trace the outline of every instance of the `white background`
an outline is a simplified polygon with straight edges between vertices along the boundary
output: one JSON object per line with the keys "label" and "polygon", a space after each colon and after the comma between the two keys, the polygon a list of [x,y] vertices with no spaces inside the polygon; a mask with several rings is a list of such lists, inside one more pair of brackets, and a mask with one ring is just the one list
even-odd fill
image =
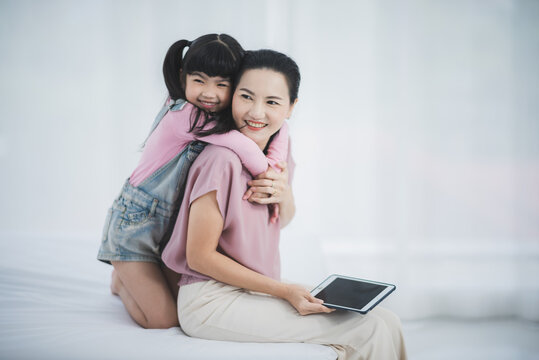
{"label": "white background", "polygon": [[0,5],[0,159],[2,199],[0,222],[0,240],[5,243],[21,237],[44,241],[61,237],[98,247],[106,210],[139,160],[139,148],[166,94],[161,68],[165,52],[174,41],[214,32],[231,34],[247,49],[270,48],[286,53],[298,61],[302,74],[299,105],[289,123],[297,165],[294,185],[298,215],[282,236],[283,277],[312,284],[332,272],[396,283],[397,291],[387,302],[404,320],[447,315],[467,318],[513,316],[539,321],[539,39],[539,1],[312,1],[2,1]]}

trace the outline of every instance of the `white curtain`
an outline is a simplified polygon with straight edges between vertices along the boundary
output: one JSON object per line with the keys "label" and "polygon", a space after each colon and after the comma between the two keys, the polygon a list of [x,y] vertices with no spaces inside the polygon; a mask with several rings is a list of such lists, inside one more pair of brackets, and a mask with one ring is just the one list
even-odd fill
{"label": "white curtain", "polygon": [[209,31],[233,34],[247,49],[269,47],[289,54],[299,63],[302,75],[299,104],[290,123],[296,163],[295,190],[298,211],[295,220],[283,233],[283,276],[311,284],[332,272],[396,283],[398,289],[386,303],[406,319],[440,316],[475,317],[514,316],[539,321],[539,38],[539,3],[535,1],[314,1],[207,1],[4,1],[0,4],[1,88],[0,163],[2,167],[3,206],[0,221],[3,242],[13,234],[35,237],[69,237],[98,243],[105,211],[138,160],[140,146],[165,94],[160,67],[168,46],[178,38],[192,39]]}

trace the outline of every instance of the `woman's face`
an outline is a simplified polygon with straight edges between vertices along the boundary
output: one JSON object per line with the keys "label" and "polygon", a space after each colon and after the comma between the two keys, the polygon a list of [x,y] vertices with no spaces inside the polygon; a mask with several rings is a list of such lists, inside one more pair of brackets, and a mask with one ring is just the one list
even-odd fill
{"label": "woman's face", "polygon": [[254,69],[245,71],[236,87],[232,101],[232,112],[234,120],[239,131],[257,143],[262,150],[264,149],[271,135],[272,135],[280,129],[283,123],[291,114],[295,104],[290,104],[289,91],[285,76],[278,72],[267,69]]}

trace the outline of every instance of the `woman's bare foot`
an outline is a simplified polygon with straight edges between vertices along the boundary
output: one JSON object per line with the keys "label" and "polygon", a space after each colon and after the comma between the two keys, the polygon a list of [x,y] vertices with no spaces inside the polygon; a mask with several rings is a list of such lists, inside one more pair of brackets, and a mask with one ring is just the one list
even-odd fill
{"label": "woman's bare foot", "polygon": [[113,270],[111,276],[111,287],[110,285],[111,293],[114,295],[119,295],[120,289],[122,285],[122,283],[116,271],[117,270]]}

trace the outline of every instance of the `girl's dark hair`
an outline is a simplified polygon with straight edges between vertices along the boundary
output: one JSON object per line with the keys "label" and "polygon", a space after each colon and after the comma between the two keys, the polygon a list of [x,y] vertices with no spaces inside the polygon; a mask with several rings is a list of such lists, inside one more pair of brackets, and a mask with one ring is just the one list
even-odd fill
{"label": "girl's dark hair", "polygon": [[[180,40],[174,43],[169,49],[165,57],[163,65],[163,72],[165,81],[170,97],[174,100],[181,98],[185,99],[185,91],[184,87],[186,75],[197,71],[202,72],[211,77],[215,76],[228,77],[233,80],[240,66],[244,53],[244,51],[240,44],[231,36],[224,34],[209,34],[200,37],[193,41],[184,40]],[[185,48],[188,48],[187,52],[183,55]]]}
{"label": "girl's dark hair", "polygon": [[[185,100],[185,85],[186,75],[195,72],[202,72],[211,77],[216,76],[228,78],[233,82],[236,74],[239,70],[244,53],[244,51],[240,44],[232,37],[226,34],[208,34],[198,38],[192,42],[187,40],[180,40],[174,43],[169,49],[165,57],[163,65],[163,73],[165,82],[171,99],[176,100],[181,98]],[[199,120],[204,111],[198,109],[192,121],[190,131],[196,130],[197,135],[203,135],[202,128],[211,121],[216,119],[212,116],[203,116],[204,120],[202,125],[198,125]],[[221,129],[220,122],[215,120],[216,126],[212,129],[220,133],[226,132],[228,128]],[[183,54],[186,48],[188,49],[184,56]]]}

